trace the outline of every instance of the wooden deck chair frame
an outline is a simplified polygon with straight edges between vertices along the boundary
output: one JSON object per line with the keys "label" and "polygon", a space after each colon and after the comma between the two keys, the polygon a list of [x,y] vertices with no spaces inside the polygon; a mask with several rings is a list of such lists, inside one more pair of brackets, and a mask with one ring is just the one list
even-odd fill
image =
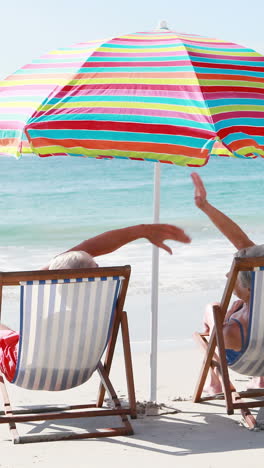
{"label": "wooden deck chair frame", "polygon": [[[136,405],[134,383],[127,316],[123,308],[126,296],[131,270],[130,266],[115,267],[69,270],[6,272],[0,272],[0,308],[2,304],[2,287],[19,285],[21,281],[64,279],[115,276],[120,276],[124,278],[122,282],[116,304],[113,324],[105,353],[104,364],[100,362],[97,369],[101,381],[96,404],[81,404],[65,406],[61,405],[47,408],[43,407],[34,408],[34,412],[30,409],[12,409],[12,408],[3,376],[0,372],[0,388],[3,400],[4,410],[0,414],[0,423],[8,423],[14,443],[21,443],[71,439],[79,439],[110,436],[129,435],[134,433],[128,417],[136,418]],[[50,434],[19,435],[15,423],[33,421],[44,421],[75,418],[85,418],[98,416],[120,416],[121,426],[114,428],[98,429],[93,432],[65,432]],[[128,396],[128,405],[122,407],[109,377],[118,334],[121,327]],[[105,392],[107,392],[113,408],[103,407]]]}
{"label": "wooden deck chair frame", "polygon": [[[249,408],[258,408],[264,406],[264,399],[257,400],[245,401],[244,399],[260,397],[264,396],[264,389],[249,390],[237,393],[236,389],[230,380],[225,350],[223,332],[223,324],[225,316],[232,294],[239,271],[253,271],[255,268],[264,266],[264,257],[257,258],[234,258],[220,305],[213,306],[214,320],[214,327],[211,336],[201,333],[195,332],[195,339],[205,349],[205,355],[193,397],[193,402],[202,402],[208,400],[219,399],[220,394],[204,397],[201,396],[204,388],[206,378],[211,367],[219,375],[223,388],[223,398],[225,399],[227,414],[229,415],[234,414],[234,410],[240,409],[246,425],[250,429],[256,428],[256,419],[251,413]],[[215,351],[217,345],[219,356]]]}

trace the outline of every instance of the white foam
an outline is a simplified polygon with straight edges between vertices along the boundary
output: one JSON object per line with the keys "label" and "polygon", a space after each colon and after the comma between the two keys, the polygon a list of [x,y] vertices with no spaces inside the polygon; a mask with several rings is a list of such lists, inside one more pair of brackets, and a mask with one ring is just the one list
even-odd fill
{"label": "white foam", "polygon": [[[194,241],[189,245],[169,243],[173,250],[173,255],[171,256],[165,252],[160,250],[159,285],[160,292],[171,292],[176,291],[179,293],[184,292],[205,291],[209,289],[215,289],[223,286],[225,279],[225,275],[229,268],[231,263],[234,250],[227,242],[220,239],[212,239],[209,243],[205,240],[200,242]],[[123,247],[110,255],[98,257],[99,265],[104,266],[128,264],[132,265],[132,271],[129,290],[130,294],[145,294],[150,292],[151,288],[152,260],[152,247],[146,242],[138,242]]]}

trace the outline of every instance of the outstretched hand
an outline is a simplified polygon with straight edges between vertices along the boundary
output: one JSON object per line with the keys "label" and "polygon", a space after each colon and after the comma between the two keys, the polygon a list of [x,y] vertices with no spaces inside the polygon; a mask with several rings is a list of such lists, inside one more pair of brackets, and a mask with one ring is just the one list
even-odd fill
{"label": "outstretched hand", "polygon": [[[129,226],[124,228],[116,229],[108,231],[86,240],[68,250],[79,251],[84,251],[88,253],[93,257],[95,257],[113,252],[125,245],[138,239],[144,238],[156,246],[165,250],[172,255],[172,250],[163,242],[166,240],[172,240],[185,243],[192,242],[188,235],[181,229],[173,225],[165,224],[138,224],[140,225]],[[42,269],[48,269],[47,265]]]}
{"label": "outstretched hand", "polygon": [[193,172],[191,175],[194,185],[195,189],[194,196],[196,206],[201,209],[204,207],[207,200],[207,195],[206,190],[203,183],[201,178],[198,174],[198,173]]}
{"label": "outstretched hand", "polygon": [[176,226],[168,224],[148,224],[150,225],[145,225],[146,229],[146,237],[150,242],[158,247],[163,249],[172,255],[172,249],[163,242],[166,240],[172,240],[184,243],[190,243],[191,241],[190,237],[180,228]]}

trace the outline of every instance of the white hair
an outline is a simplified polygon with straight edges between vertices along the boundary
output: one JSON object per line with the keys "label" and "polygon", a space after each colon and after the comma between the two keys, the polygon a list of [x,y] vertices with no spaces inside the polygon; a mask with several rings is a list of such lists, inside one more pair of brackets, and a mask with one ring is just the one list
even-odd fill
{"label": "white hair", "polygon": [[[256,245],[239,250],[235,255],[235,257],[247,258],[252,257],[264,257],[264,244],[260,244],[262,245]],[[251,271],[240,271],[238,276],[240,280],[243,287],[251,289]]]}
{"label": "white hair", "polygon": [[68,269],[89,268],[93,268],[98,267],[97,263],[96,263],[91,255],[84,251],[71,251],[60,254],[52,259],[49,266],[49,270],[62,269]]}

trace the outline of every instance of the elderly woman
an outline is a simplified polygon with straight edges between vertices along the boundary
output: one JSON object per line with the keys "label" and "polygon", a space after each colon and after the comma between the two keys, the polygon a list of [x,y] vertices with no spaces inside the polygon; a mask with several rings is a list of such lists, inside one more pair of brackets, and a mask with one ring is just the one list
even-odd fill
{"label": "elderly woman", "polygon": [[[93,268],[98,266],[93,258],[102,255],[110,253],[127,244],[133,241],[141,238],[145,238],[151,243],[163,249],[172,255],[172,249],[163,242],[166,240],[172,240],[185,243],[189,243],[190,239],[183,230],[173,225],[165,224],[142,224],[104,232],[99,235],[86,240],[66,252],[59,255],[52,260],[50,264],[42,269],[58,269]],[[0,370],[10,382],[12,381],[15,373],[17,358],[17,354],[19,334],[2,324],[0,324]]]}
{"label": "elderly woman", "polygon": [[[248,332],[251,277],[251,272],[240,272],[234,288],[234,293],[239,299],[232,304],[231,308],[227,311],[223,327],[224,340],[226,349],[227,362],[230,366],[244,351]],[[255,245],[242,230],[239,226],[223,213],[217,209],[207,201],[207,196],[205,188],[201,178],[196,172],[191,175],[195,189],[195,205],[204,212],[214,224],[233,245],[240,250],[234,255],[237,257],[253,257],[264,256],[264,245]],[[209,376],[209,380],[205,389],[208,393],[213,394],[218,393],[222,391],[221,383],[215,372],[211,368]],[[209,304],[206,309],[204,317],[204,332],[210,334],[213,326],[213,304]],[[250,388],[264,388],[264,377],[253,377],[250,382]]]}

